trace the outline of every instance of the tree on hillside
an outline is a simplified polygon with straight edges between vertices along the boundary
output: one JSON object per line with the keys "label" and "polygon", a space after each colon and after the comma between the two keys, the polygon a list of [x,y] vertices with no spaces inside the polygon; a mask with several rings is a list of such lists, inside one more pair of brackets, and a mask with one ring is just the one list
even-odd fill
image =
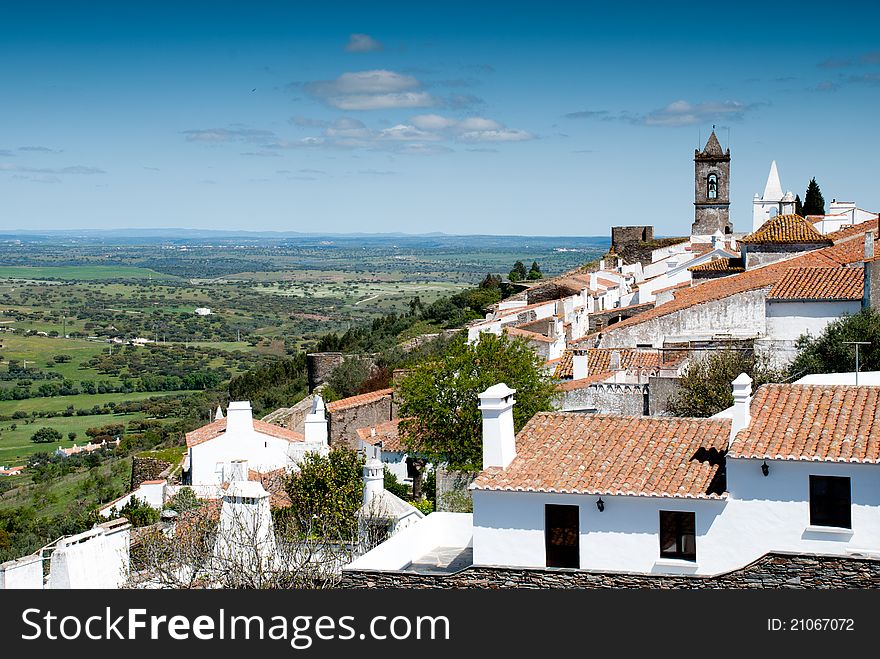
{"label": "tree on hillside", "polygon": [[809,215],[825,215],[825,202],[814,176],[808,185],[805,196],[802,210],[804,216]]}
{"label": "tree on hillside", "polygon": [[491,273],[487,273],[486,277],[483,279],[479,285],[479,288],[486,288],[491,289],[500,287],[502,280],[501,275],[494,275]]}
{"label": "tree on hillside", "polygon": [[509,274],[509,280],[514,282],[519,281],[526,280],[528,273],[522,261],[517,260]]}
{"label": "tree on hillside", "polygon": [[36,431],[31,437],[31,441],[35,443],[51,443],[61,441],[62,437],[61,433],[56,429],[49,427],[43,427]]}
{"label": "tree on hillside", "polygon": [[541,279],[543,276],[539,266],[535,260],[533,262],[527,276],[528,280],[534,280]]}
{"label": "tree on hillside", "polygon": [[363,359],[354,356],[347,358],[333,370],[322,393],[326,401],[332,401],[353,396],[360,392],[361,386],[371,375],[371,368],[369,363]]}
{"label": "tree on hillside", "polygon": [[709,417],[733,405],[732,381],[743,372],[753,379],[753,390],[765,383],[781,381],[782,374],[770,366],[767,359],[749,352],[734,350],[722,350],[690,364],[685,375],[679,381],[679,388],[670,400],[667,409],[672,415],[682,417]]}
{"label": "tree on hillside", "polygon": [[284,486],[291,501],[289,513],[300,532],[314,534],[329,539],[349,540],[357,535],[356,513],[362,504],[363,494],[363,483],[362,478],[364,459],[350,448],[339,447],[332,450],[325,457],[315,453],[307,453],[300,465],[299,471],[292,474]]}
{"label": "tree on hillside", "polygon": [[804,335],[799,338],[797,344],[797,354],[788,369],[792,377],[812,373],[850,372],[855,370],[855,350],[853,345],[845,343],[852,341],[868,341],[871,345],[862,345],[859,352],[860,370],[880,370],[880,313],[867,307],[856,314],[842,317],[828,324],[822,334],[816,337]]}
{"label": "tree on hillside", "polygon": [[514,422],[517,432],[537,412],[549,410],[555,391],[550,378],[543,370],[542,361],[523,340],[483,333],[476,344],[468,345],[462,336],[453,341],[442,359],[427,361],[416,366],[396,384],[396,396],[400,399],[401,437],[409,452],[419,454],[436,463],[445,462],[456,468],[480,469],[482,458],[482,424],[477,395],[496,383],[503,382],[515,390]]}

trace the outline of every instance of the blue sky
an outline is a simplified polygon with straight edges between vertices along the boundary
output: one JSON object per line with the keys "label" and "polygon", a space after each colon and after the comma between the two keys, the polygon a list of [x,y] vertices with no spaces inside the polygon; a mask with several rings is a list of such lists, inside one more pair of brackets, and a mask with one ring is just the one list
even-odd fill
{"label": "blue sky", "polygon": [[0,229],[172,227],[341,232],[382,231],[606,236],[610,225],[653,223],[660,234],[686,234],[693,216],[693,150],[716,123],[720,140],[732,150],[732,218],[738,231],[750,228],[752,195],[762,191],[771,159],[777,159],[783,187],[802,194],[813,175],[827,198],[855,200],[863,208],[880,209],[876,169],[880,91],[880,44],[876,37],[880,8],[874,3],[661,3],[477,3],[201,2],[52,3],[35,1],[0,4]]}

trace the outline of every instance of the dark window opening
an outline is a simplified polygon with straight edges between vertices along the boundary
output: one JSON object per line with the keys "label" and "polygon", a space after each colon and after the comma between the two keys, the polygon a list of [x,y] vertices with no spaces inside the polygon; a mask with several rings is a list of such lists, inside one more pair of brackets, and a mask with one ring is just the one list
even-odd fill
{"label": "dark window opening", "polygon": [[667,558],[696,561],[695,513],[691,512],[667,511],[660,511],[660,557]]}
{"label": "dark window opening", "polygon": [[547,567],[572,568],[579,568],[579,507],[567,505],[553,505],[547,504],[545,508],[545,535],[546,563]]}
{"label": "dark window opening", "polygon": [[717,199],[717,176],[714,174],[709,174],[707,181],[707,197],[710,199]]}
{"label": "dark window opening", "polygon": [[814,526],[824,526],[844,528],[851,528],[851,489],[850,478],[846,477],[818,476],[811,475],[809,479],[810,487],[810,524]]}

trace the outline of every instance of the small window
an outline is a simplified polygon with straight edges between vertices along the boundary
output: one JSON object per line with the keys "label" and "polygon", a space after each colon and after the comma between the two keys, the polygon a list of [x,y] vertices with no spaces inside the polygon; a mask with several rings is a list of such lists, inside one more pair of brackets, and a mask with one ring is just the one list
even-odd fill
{"label": "small window", "polygon": [[851,487],[850,478],[846,477],[818,476],[811,475],[809,479],[810,485],[810,524],[814,526],[823,526],[843,528],[851,528]]}
{"label": "small window", "polygon": [[695,513],[691,512],[669,511],[660,511],[660,557],[667,558],[696,561]]}
{"label": "small window", "polygon": [[714,174],[709,174],[707,181],[707,197],[710,199],[717,199],[717,176]]}
{"label": "small window", "polygon": [[547,567],[572,568],[579,568],[579,507],[568,505],[555,505],[547,504],[545,508],[545,537],[546,563]]}

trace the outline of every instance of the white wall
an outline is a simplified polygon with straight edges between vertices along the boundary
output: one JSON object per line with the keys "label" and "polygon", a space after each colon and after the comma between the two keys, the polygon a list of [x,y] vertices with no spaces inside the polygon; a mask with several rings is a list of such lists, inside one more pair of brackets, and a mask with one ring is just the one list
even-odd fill
{"label": "white wall", "polygon": [[15,589],[43,589],[43,561],[39,555],[30,555],[25,557],[0,564],[0,590]]}
{"label": "white wall", "polygon": [[[221,483],[229,478],[229,464],[235,460],[247,460],[249,469],[264,472],[290,466],[293,461],[292,457],[296,452],[289,441],[252,431],[230,434],[224,433],[215,438],[192,447],[189,450],[191,469],[191,481],[193,485],[208,485]],[[221,470],[217,471],[217,464],[221,463]]]}
{"label": "white wall", "polygon": [[[603,496],[605,511],[598,512],[595,495],[559,495],[540,493],[474,491],[473,543],[475,565],[545,568],[544,511],[545,504],[580,505],[580,569],[661,573],[717,574],[742,567],[771,551],[801,552],[843,555],[856,551],[880,552],[880,467],[873,465],[771,461],[769,477],[762,476],[759,460],[728,460],[729,499],[723,500],[680,499],[653,497]],[[852,534],[809,530],[809,475],[848,475],[852,477]],[[696,516],[696,563],[659,558],[659,510],[693,511]]]}
{"label": "white wall", "polygon": [[861,300],[855,301],[829,302],[811,301],[807,302],[792,302],[768,301],[766,307],[766,333],[768,338],[780,340],[796,340],[803,334],[808,333],[815,337],[821,334],[829,323],[846,314],[857,314],[861,308]]}
{"label": "white wall", "polygon": [[421,519],[416,523],[404,529],[348,565],[345,569],[374,570],[400,570],[437,547],[467,547],[471,544],[473,519],[470,513],[434,512]]}
{"label": "white wall", "polygon": [[634,347],[638,345],[650,345],[657,348],[662,347],[667,337],[678,337],[696,334],[730,333],[735,336],[759,336],[765,333],[765,290],[755,290],[732,295],[722,299],[696,305],[649,320],[638,322],[626,327],[613,325],[603,330],[600,347]]}
{"label": "white wall", "polygon": [[129,563],[130,526],[126,525],[109,531],[99,526],[80,534],[60,540],[51,556],[48,586],[51,589],[82,589],[87,588],[112,589],[119,588],[125,581],[128,575]]}

